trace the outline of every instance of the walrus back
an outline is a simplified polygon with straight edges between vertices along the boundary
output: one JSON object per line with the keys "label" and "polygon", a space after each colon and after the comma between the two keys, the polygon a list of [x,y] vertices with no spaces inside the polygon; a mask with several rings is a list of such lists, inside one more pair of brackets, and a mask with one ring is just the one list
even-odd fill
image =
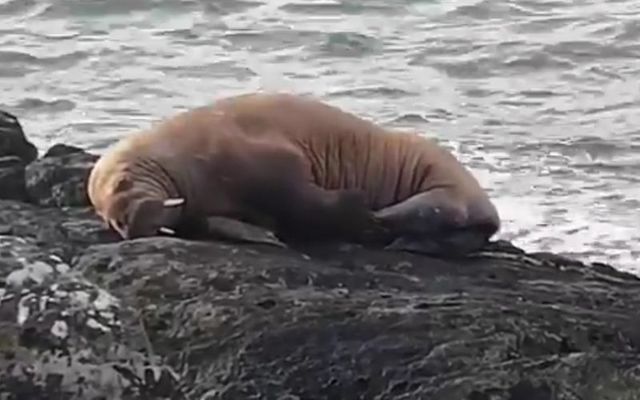
{"label": "walrus back", "polygon": [[213,108],[232,115],[244,134],[255,136],[278,134],[294,142],[301,149],[309,163],[314,182],[325,189],[361,189],[366,193],[370,207],[377,209],[404,200],[418,192],[444,186],[455,186],[461,197],[480,197],[485,193],[475,179],[453,156],[431,139],[417,134],[388,130],[370,121],[320,101],[302,96],[276,93],[272,94],[249,94],[226,98],[214,103]]}
{"label": "walrus back", "polygon": [[214,107],[232,116],[244,134],[254,137],[272,136],[274,140],[282,140],[291,142],[302,152],[307,162],[313,182],[326,189],[362,189],[369,197],[369,201],[372,206],[382,204],[393,200],[386,191],[376,190],[377,187],[389,185],[397,174],[393,171],[396,167],[389,139],[380,137],[380,128],[370,122],[332,106],[309,98],[286,94],[251,94],[222,99],[215,103]]}

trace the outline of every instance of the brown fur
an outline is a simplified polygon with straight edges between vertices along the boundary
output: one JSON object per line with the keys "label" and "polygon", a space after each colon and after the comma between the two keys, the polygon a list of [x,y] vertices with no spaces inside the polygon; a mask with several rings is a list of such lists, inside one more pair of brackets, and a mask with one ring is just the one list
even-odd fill
{"label": "brown fur", "polygon": [[282,94],[278,95],[246,95],[224,99],[214,104],[215,109],[223,111],[233,118],[244,135],[271,140],[276,137],[296,146],[304,155],[314,182],[325,189],[359,189],[366,194],[367,203],[371,209],[377,210],[402,201],[419,192],[428,191],[434,188],[446,186],[464,202],[473,197],[486,197],[485,193],[476,180],[454,156],[431,139],[414,133],[391,131],[366,120],[327,104],[303,97]]}
{"label": "brown fur", "polygon": [[[381,221],[398,230],[397,204],[420,204],[412,198],[422,193],[440,194],[428,200],[453,211],[450,218],[455,226],[485,226],[485,236],[491,236],[500,227],[497,212],[476,180],[450,153],[431,140],[416,134],[392,131],[323,103],[305,97],[283,94],[249,94],[228,98],[182,113],[155,126],[145,132],[125,138],[99,160],[91,174],[89,182],[89,196],[98,213],[124,237],[151,236],[161,226],[179,226],[181,222],[203,216],[226,216],[298,234],[316,227],[319,232],[356,236],[370,229],[379,229]],[[165,198],[186,198],[184,206],[163,210],[159,205]],[[405,209],[415,211],[413,205]]]}

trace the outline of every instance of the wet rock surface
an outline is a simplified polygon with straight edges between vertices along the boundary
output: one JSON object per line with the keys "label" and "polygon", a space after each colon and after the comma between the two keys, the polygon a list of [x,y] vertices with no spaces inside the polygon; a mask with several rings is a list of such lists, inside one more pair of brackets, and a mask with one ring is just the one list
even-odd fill
{"label": "wet rock surface", "polygon": [[87,195],[86,184],[90,171],[98,156],[74,147],[58,144],[52,147],[43,157],[36,160],[28,165],[25,172],[25,183],[29,201],[42,206],[72,207],[89,206],[89,200]]}
{"label": "wet rock surface", "polygon": [[199,242],[163,237],[121,241],[106,229],[79,195],[95,155],[60,146],[27,166],[32,176],[42,177],[31,199],[0,200],[0,271],[4,283],[0,291],[0,394],[3,398],[22,399],[463,399],[473,400],[640,399],[640,279],[603,264],[585,264],[552,254],[531,254],[505,243],[496,243],[469,259],[446,260],[408,254],[369,250],[354,246],[284,249],[263,245],[243,245],[221,242]]}
{"label": "wet rock surface", "polygon": [[20,122],[16,116],[0,109],[0,157],[13,156],[17,157],[25,164],[29,163],[36,159],[38,154],[37,147],[27,140]]}
{"label": "wet rock surface", "polygon": [[8,156],[0,157],[0,199],[27,200],[27,195],[25,181],[25,166],[21,159],[17,156],[12,155]]}

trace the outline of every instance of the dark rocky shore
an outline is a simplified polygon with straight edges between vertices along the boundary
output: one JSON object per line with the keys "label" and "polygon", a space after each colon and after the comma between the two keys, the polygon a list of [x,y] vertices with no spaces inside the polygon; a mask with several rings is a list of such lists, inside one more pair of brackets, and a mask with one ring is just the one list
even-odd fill
{"label": "dark rocky shore", "polygon": [[640,399],[640,279],[603,264],[585,264],[550,254],[532,254],[500,241],[469,259],[445,260],[416,255],[368,250],[356,247],[297,249],[215,242],[198,242],[162,237],[122,242],[95,217],[88,203],[83,185],[96,156],[70,146],[55,145],[41,157],[6,114],[0,117],[0,270],[4,283],[0,290],[0,398],[7,399],[461,399],[475,400]]}

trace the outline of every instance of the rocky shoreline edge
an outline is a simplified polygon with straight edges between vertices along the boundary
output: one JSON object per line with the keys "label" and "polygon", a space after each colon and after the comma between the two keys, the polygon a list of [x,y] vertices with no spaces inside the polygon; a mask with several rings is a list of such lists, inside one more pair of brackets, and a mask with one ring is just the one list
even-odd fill
{"label": "rocky shoreline edge", "polygon": [[10,114],[0,114],[0,275],[0,397],[7,399],[462,399],[474,400],[640,399],[640,278],[599,263],[587,264],[552,254],[530,253],[504,242],[470,259],[448,260],[343,246],[338,248],[283,249],[265,245],[243,245],[224,242],[199,242],[163,237],[121,241],[96,218],[86,199],[85,181],[97,156],[64,144],[53,145],[41,158]]}

